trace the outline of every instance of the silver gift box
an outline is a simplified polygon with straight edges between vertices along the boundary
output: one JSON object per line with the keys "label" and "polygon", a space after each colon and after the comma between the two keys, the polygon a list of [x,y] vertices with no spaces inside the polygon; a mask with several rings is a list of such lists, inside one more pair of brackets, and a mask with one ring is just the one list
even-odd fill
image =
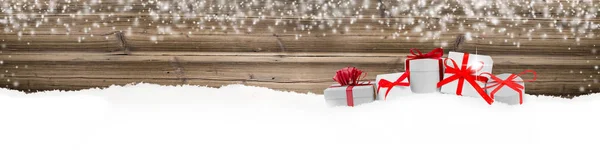
{"label": "silver gift box", "polygon": [[[348,86],[342,86],[340,87],[330,87],[324,90],[324,95],[326,102],[329,106],[348,106],[347,99],[347,95],[346,91]],[[369,103],[374,101],[375,94],[374,93],[374,86],[372,85],[358,85],[360,86],[355,86],[352,88],[352,92],[354,104],[354,106],[366,103]],[[339,86],[339,84],[335,84],[331,86]]]}
{"label": "silver gift box", "polygon": [[[467,62],[467,66],[473,66],[473,68],[478,68],[482,65],[478,62],[484,62],[481,70],[474,73],[473,75],[478,75],[484,72],[492,73],[493,61],[491,57],[486,55],[469,54],[469,58]],[[462,93],[463,96],[478,97],[482,97],[471,84],[464,80],[463,84]],[[440,90],[443,93],[452,94],[456,94],[457,89],[459,84],[459,80],[455,80],[451,82],[442,86]],[[449,52],[448,58],[454,59],[458,66],[458,68],[462,66],[463,57],[466,53],[454,52]],[[486,82],[479,81],[475,81],[477,84],[474,86],[484,87],[486,86]],[[444,79],[454,75],[455,74],[449,73],[444,73]],[[451,63],[448,59],[447,63]],[[451,64],[449,64],[449,66],[454,66]],[[446,70],[449,68],[445,68]]]}
{"label": "silver gift box", "polygon": [[[507,86],[502,86],[494,95],[494,101],[497,102],[505,103],[511,105],[516,105],[520,104],[520,97],[518,92]],[[525,87],[524,84],[523,79],[517,76],[513,81]],[[513,74],[499,74],[501,75],[497,75],[497,77],[503,80],[505,80],[510,76]],[[498,85],[497,86],[493,86],[485,90],[488,94],[488,95],[492,96],[491,93]],[[497,83],[493,80],[492,80],[487,83],[487,85],[494,85]],[[525,94],[525,88],[521,91],[521,93],[524,97]]]}
{"label": "silver gift box", "polygon": [[440,70],[443,70],[443,68],[440,68],[440,59],[417,59],[415,60],[408,60],[410,66],[408,71],[410,72],[410,89],[415,93],[429,93],[438,92],[437,84],[440,80]]}

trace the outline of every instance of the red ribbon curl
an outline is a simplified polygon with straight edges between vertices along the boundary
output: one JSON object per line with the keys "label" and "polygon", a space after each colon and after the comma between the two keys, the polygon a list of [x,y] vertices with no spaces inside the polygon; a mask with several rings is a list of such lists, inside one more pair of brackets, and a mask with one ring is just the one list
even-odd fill
{"label": "red ribbon curl", "polygon": [[[523,98],[522,91],[524,90],[524,86],[517,83],[518,82],[531,82],[535,81],[537,77],[537,73],[535,71],[531,70],[526,70],[517,75],[513,74],[510,75],[507,79],[503,80],[492,74],[485,72],[487,73],[481,73],[484,74],[488,75],[492,78],[491,79],[495,81],[494,84],[489,85],[485,87],[485,89],[489,89],[495,86],[497,86],[490,94],[491,98],[494,98],[494,95],[504,86],[506,86],[510,88],[519,93],[519,103],[522,104],[523,102]],[[531,73],[534,75],[532,80],[515,81],[514,79],[527,73]]]}

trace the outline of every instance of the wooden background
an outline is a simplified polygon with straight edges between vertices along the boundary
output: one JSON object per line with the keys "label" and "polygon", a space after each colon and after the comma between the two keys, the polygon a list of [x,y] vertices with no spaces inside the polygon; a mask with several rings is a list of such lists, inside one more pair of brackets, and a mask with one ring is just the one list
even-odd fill
{"label": "wooden background", "polygon": [[[423,1],[449,7],[436,10],[434,15],[427,15],[433,6],[401,11],[402,6],[420,5],[418,1],[365,1],[273,0],[197,1],[180,2],[172,1],[131,1],[105,0],[100,4],[83,0],[68,2],[55,2],[55,7],[44,4],[15,3],[13,8],[4,6],[0,15],[4,20],[0,27],[4,29],[1,35],[1,87],[31,92],[43,90],[74,90],[142,82],[169,85],[189,84],[216,87],[229,84],[244,84],[290,91],[320,93],[333,82],[331,78],[337,69],[348,66],[355,66],[369,73],[367,79],[374,79],[376,75],[404,71],[404,61],[410,47],[428,51],[436,47],[444,47],[445,51],[457,51],[483,54],[492,56],[494,60],[494,73],[518,73],[526,69],[533,69],[539,74],[536,82],[526,84],[528,93],[571,97],[600,91],[597,48],[600,20],[597,16],[598,0],[572,6],[570,1],[537,2],[530,7],[514,4],[513,16],[503,17],[501,9],[496,8],[494,4],[473,11],[475,15],[464,12],[460,1]],[[578,16],[579,12],[563,13],[553,11],[562,5],[567,9],[578,10],[591,17]],[[462,33],[464,42],[457,49],[455,39]],[[550,8],[550,12],[542,13],[544,8]]]}

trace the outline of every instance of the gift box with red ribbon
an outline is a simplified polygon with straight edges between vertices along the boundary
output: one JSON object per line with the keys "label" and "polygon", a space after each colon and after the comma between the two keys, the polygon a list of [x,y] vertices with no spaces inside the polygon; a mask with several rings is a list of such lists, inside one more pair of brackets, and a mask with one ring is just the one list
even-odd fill
{"label": "gift box with red ribbon", "polygon": [[489,79],[490,78],[480,75],[483,73],[492,73],[493,60],[490,56],[455,52],[449,52],[448,58],[444,59],[444,67],[445,65],[444,77],[437,85],[442,93],[461,95],[463,96],[480,97],[484,99],[488,104],[492,104],[493,102],[492,98],[489,97],[484,88]]}
{"label": "gift box with red ribbon", "polygon": [[441,48],[437,48],[425,54],[418,50],[413,48],[409,50],[412,55],[407,56],[405,69],[407,73],[409,73],[410,88],[412,92],[417,93],[430,93],[438,91],[437,84],[441,79],[443,75],[443,61],[442,63],[443,49]]}
{"label": "gift box with red ribbon", "polygon": [[377,100],[386,100],[389,96],[394,97],[411,94],[412,92],[409,85],[408,78],[408,73],[404,72],[399,72],[401,73],[381,74],[377,75],[376,78],[375,87],[377,96],[376,97]]}
{"label": "gift box with red ribbon", "polygon": [[[497,75],[493,75],[489,73],[482,73],[490,76],[490,80],[487,84],[485,88],[489,96],[494,99],[495,102],[499,102],[504,103],[511,105],[523,104],[523,96],[525,92],[525,87],[524,82],[532,82],[536,80],[537,76],[536,72],[532,70],[526,70],[518,74],[512,74],[508,73]],[[527,80],[523,80],[520,76],[528,73],[533,73],[533,79]]]}
{"label": "gift box with red ribbon", "polygon": [[334,81],[338,82],[338,84],[335,84],[324,90],[324,95],[326,102],[329,106],[353,106],[366,103],[373,102],[375,95],[374,90],[374,86],[371,82],[367,81],[360,81],[367,75],[360,70],[353,67],[349,67],[338,70],[333,78]]}

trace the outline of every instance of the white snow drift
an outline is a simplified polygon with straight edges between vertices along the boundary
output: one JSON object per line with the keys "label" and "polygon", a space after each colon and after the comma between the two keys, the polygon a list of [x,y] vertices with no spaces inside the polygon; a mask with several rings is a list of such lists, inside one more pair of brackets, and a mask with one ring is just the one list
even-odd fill
{"label": "white snow drift", "polygon": [[523,105],[511,106],[499,103],[489,106],[482,99],[441,94],[421,94],[392,96],[386,101],[380,101],[354,107],[327,107],[322,95],[293,93],[240,85],[233,85],[216,88],[189,86],[176,87],[147,84],[124,86],[115,86],[105,89],[95,89],[72,92],[50,92],[27,94],[0,88],[0,150],[141,150],[258,149],[262,150],[275,149],[330,149],[476,149],[596,149],[600,147],[597,143],[600,132],[600,94],[583,96],[572,99],[527,95]]}

